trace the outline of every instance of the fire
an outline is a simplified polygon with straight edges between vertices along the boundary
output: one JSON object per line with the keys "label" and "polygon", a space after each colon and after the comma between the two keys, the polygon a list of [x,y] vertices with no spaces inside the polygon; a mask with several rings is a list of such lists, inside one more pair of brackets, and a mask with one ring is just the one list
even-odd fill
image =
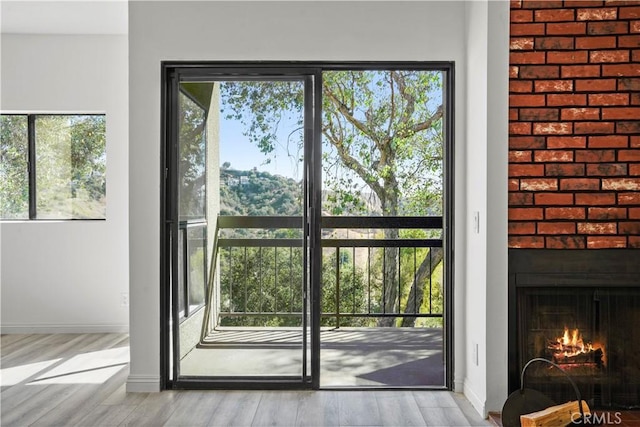
{"label": "fire", "polygon": [[594,362],[599,364],[603,362],[603,351],[600,345],[595,346],[590,342],[586,342],[578,329],[570,329],[565,325],[563,335],[548,343],[548,348],[552,353],[553,358],[556,363],[592,363]]}

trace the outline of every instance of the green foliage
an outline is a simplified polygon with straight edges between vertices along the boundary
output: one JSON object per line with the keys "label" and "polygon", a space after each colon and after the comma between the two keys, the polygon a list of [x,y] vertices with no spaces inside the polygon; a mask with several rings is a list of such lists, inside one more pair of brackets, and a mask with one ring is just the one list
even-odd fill
{"label": "green foliage", "polygon": [[29,217],[28,165],[28,140],[27,117],[23,115],[0,115],[0,218],[12,219],[17,218],[25,219]]}
{"label": "green foliage", "polygon": [[180,92],[179,101],[179,203],[180,219],[203,218],[206,213],[206,128],[206,114],[203,108],[198,105],[182,92]]}

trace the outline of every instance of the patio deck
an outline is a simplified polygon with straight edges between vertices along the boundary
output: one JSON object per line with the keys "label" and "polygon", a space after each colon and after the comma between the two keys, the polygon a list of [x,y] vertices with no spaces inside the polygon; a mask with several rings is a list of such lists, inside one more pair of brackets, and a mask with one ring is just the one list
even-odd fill
{"label": "patio deck", "polygon": [[[438,328],[341,328],[337,329],[323,328],[321,332],[321,372],[320,377],[321,387],[444,387],[443,330]],[[181,362],[181,374],[191,376],[250,376],[301,375],[302,351],[302,333],[300,329],[284,328],[236,328],[224,327],[213,332],[203,344],[186,355]]]}

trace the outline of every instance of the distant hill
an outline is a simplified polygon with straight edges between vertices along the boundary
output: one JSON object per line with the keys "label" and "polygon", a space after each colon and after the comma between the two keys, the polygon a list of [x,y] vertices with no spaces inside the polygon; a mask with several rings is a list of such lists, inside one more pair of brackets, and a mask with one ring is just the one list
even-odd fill
{"label": "distant hill", "polygon": [[228,168],[220,170],[221,215],[256,216],[287,216],[302,215],[302,188],[301,183],[293,179],[255,170],[243,171]]}

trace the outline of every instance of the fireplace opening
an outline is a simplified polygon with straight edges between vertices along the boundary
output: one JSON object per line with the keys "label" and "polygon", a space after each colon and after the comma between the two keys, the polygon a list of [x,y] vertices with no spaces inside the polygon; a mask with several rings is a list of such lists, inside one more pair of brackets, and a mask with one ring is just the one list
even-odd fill
{"label": "fireplace opening", "polygon": [[[570,271],[575,264],[561,261],[564,255],[556,252],[552,263],[539,263],[530,258],[520,273],[512,270],[519,264],[510,262],[510,337],[509,348],[510,392],[520,387],[519,375],[524,365],[533,358],[542,357],[559,365],[574,381],[592,409],[607,408],[634,409],[640,408],[640,283],[640,274],[628,274],[624,271],[610,272],[611,266],[601,265],[601,271],[596,271],[592,265],[576,272]],[[575,392],[562,372],[545,364],[533,364],[526,372],[526,387],[538,390],[559,404],[576,399]]]}

